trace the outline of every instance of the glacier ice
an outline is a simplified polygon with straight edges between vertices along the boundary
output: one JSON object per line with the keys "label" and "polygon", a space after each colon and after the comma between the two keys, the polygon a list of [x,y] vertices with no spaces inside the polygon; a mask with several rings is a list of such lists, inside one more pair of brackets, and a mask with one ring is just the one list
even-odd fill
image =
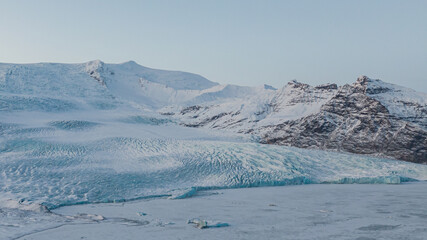
{"label": "glacier ice", "polygon": [[[95,128],[87,128],[83,131],[64,131],[60,128],[47,131],[16,131],[27,127],[5,125],[0,147],[0,191],[16,199],[21,199],[44,205],[50,208],[73,204],[120,201],[157,196],[169,196],[173,198],[189,197],[198,191],[208,189],[319,183],[398,183],[414,179],[427,180],[427,166],[391,160],[314,150],[306,150],[288,147],[266,145],[234,140],[197,139],[162,136],[154,137],[165,126],[145,124],[146,129],[135,128],[133,123],[116,122],[97,124]],[[189,131],[187,135],[196,130],[169,125],[169,131]],[[72,122],[71,126],[86,126],[86,122]],[[70,121],[64,121],[59,124],[67,129]],[[92,141],[86,138],[87,134],[92,135]],[[45,127],[50,126],[52,121],[47,121]],[[124,136],[131,132],[135,135]],[[119,125],[120,132],[116,133]]]}
{"label": "glacier ice", "polygon": [[[122,201],[157,196],[167,196],[171,198],[189,197],[201,190],[210,189],[324,183],[398,183],[406,181],[427,179],[427,166],[378,158],[313,150],[305,150],[289,147],[255,144],[250,136],[229,132],[185,128],[178,125],[172,116],[158,114],[154,107],[164,106],[165,113],[185,111],[187,109],[176,106],[165,107],[171,102],[216,101],[223,107],[212,109],[206,117],[212,117],[230,107],[239,112],[256,112],[258,117],[266,113],[262,106],[273,96],[280,98],[278,102],[286,104],[305,97],[293,88],[304,84],[295,82],[280,90],[282,94],[274,95],[269,87],[253,88],[228,85],[219,85],[194,74],[156,70],[143,67],[131,62],[120,64],[105,64],[98,60],[83,64],[0,64],[0,198],[26,201],[45,206],[50,209],[65,205],[98,202]],[[317,111],[320,103],[326,101],[331,95],[322,95],[324,90],[314,89],[310,98],[313,102],[313,111]],[[244,105],[238,103],[248,96],[253,96],[252,101]],[[233,96],[238,96],[239,101],[233,102]],[[288,94],[295,94],[294,98],[289,98]],[[204,107],[199,107],[202,115]]]}

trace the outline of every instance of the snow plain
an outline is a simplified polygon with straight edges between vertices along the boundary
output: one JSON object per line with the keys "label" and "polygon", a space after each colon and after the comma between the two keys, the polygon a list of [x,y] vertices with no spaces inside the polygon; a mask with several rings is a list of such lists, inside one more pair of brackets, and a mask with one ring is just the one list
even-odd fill
{"label": "snow plain", "polygon": [[[50,239],[194,239],[337,239],[367,240],[378,239],[404,239],[421,240],[427,238],[427,206],[425,202],[427,195],[427,182],[397,185],[378,185],[364,184],[338,185],[334,184],[234,189],[201,192],[191,198],[176,200],[164,199],[144,200],[122,203],[80,205],[60,208],[53,211],[57,218],[67,218],[67,216],[87,216],[86,220],[65,222],[46,230],[29,234],[15,239],[39,240]],[[194,218],[202,219],[211,222],[229,223],[226,227],[199,229],[187,221]]]}

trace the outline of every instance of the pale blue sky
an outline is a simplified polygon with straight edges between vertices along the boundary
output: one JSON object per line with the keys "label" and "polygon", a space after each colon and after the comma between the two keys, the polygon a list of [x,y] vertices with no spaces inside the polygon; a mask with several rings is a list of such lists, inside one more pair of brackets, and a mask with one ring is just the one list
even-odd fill
{"label": "pale blue sky", "polygon": [[49,0],[0,0],[0,62],[26,63],[31,62],[62,62],[66,63],[81,62],[97,59],[107,62],[116,63],[133,60],[142,65],[154,68],[187,71],[200,74],[215,82],[254,86],[265,83],[278,87],[293,79],[312,84],[335,82],[341,84],[353,82],[358,76],[363,74],[427,92],[427,1],[366,0],[362,1],[325,0],[305,1],[234,1],[230,0],[202,1],[165,1]]}

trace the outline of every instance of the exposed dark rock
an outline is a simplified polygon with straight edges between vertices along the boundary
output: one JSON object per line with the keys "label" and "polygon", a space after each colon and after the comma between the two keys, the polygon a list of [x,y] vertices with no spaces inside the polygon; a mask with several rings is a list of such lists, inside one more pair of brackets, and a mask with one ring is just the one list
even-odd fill
{"label": "exposed dark rock", "polygon": [[293,146],[297,147],[326,149],[361,154],[368,154],[392,158],[419,163],[427,163],[427,132],[421,128],[407,122],[393,118],[389,113],[386,107],[376,100],[364,94],[365,90],[362,86],[357,84],[353,86],[348,85],[344,87],[328,102],[324,105],[319,113],[300,119],[291,121],[287,121],[279,125],[267,127],[265,130],[261,140],[263,143]]}
{"label": "exposed dark rock", "polygon": [[[320,149],[369,155],[396,159],[418,163],[427,163],[427,106],[421,102],[412,101],[405,98],[399,98],[401,89],[377,80],[373,80],[361,75],[354,84],[342,86],[338,88],[336,84],[328,84],[314,87],[295,81],[290,82],[286,87],[277,91],[270,101],[258,107],[250,116],[241,114],[241,111],[227,112],[225,107],[223,112],[217,113],[218,108],[214,111],[216,115],[209,115],[210,107],[191,106],[180,112],[192,121],[184,125],[194,127],[205,127],[224,129],[232,129],[239,133],[251,134],[259,137],[261,143],[283,145],[305,148]],[[321,103],[320,110],[297,119],[282,121],[272,121],[271,126],[257,124],[271,114],[289,111],[289,107],[301,106],[303,108],[315,105]],[[395,115],[382,102],[384,94],[392,99],[385,102],[389,107],[402,110],[405,114]]]}
{"label": "exposed dark rock", "polygon": [[315,87],[315,89],[338,89],[338,88],[337,84],[323,84],[325,85],[320,85]]}
{"label": "exposed dark rock", "polygon": [[189,106],[191,107],[187,107],[183,109],[182,109],[181,113],[180,111],[181,115],[182,115],[186,114],[190,112],[194,112],[199,110],[203,107],[199,106]]}
{"label": "exposed dark rock", "polygon": [[172,116],[176,114],[173,112],[160,112],[161,115],[168,116]]}

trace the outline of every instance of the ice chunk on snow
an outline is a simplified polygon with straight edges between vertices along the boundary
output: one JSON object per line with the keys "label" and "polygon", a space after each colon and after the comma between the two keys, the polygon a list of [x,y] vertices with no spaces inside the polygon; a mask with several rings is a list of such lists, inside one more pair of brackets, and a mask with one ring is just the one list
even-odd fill
{"label": "ice chunk on snow", "polygon": [[46,212],[44,213],[50,212],[47,208],[47,207],[40,204],[27,202],[28,201],[18,201],[10,199],[6,200],[4,200],[0,201],[0,206],[4,208],[18,209],[21,210],[39,212]]}
{"label": "ice chunk on snow", "polygon": [[200,229],[209,228],[213,228],[226,227],[230,225],[227,223],[216,221],[209,221],[203,220],[196,218],[192,219],[191,219],[186,223],[191,224],[196,224],[195,226]]}

